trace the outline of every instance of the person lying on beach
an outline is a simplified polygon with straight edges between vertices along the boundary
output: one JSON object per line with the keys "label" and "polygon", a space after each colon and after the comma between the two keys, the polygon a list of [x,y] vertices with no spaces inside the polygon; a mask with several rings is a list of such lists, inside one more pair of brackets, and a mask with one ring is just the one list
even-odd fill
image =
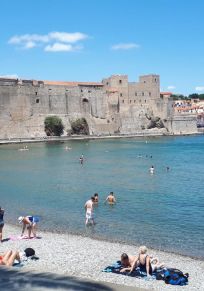
{"label": "person lying on beach", "polygon": [[93,224],[91,225],[95,224],[93,213],[94,201],[95,203],[95,197],[91,197],[85,204],[84,207],[86,211],[86,216],[85,223],[86,225],[91,224]]}
{"label": "person lying on beach", "polygon": [[2,242],[3,238],[3,234],[4,220],[4,208],[3,210],[0,206],[0,242]]}
{"label": "person lying on beach", "polygon": [[95,193],[94,196],[94,200],[95,198],[94,203],[96,205],[98,205],[99,201],[99,198],[98,193]]}
{"label": "person lying on beach", "polygon": [[11,267],[9,266],[13,266],[15,260],[18,260],[16,261],[20,262],[20,256],[18,251],[10,251],[12,250],[5,252],[4,254],[0,255],[0,265]]}
{"label": "person lying on beach", "polygon": [[119,271],[122,273],[130,271],[129,272],[131,271],[133,266],[136,259],[136,257],[134,256],[129,256],[125,253],[124,252],[121,256],[121,264],[123,268]]}
{"label": "person lying on beach", "polygon": [[36,216],[20,216],[18,219],[18,220],[21,225],[22,222],[23,226],[21,236],[23,236],[26,228],[27,226],[28,234],[28,238],[31,238],[31,232],[33,235],[35,239],[36,237],[37,223],[39,222],[39,218]]}
{"label": "person lying on beach", "polygon": [[147,276],[151,276],[152,274],[152,267],[150,261],[150,257],[147,253],[148,250],[147,250],[146,246],[141,246],[139,249],[139,254],[136,258],[134,262],[130,271],[131,273],[135,268],[139,267],[141,272],[147,273]]}
{"label": "person lying on beach", "polygon": [[116,200],[113,192],[110,192],[110,193],[107,198],[106,197],[105,204],[107,202],[111,205],[115,204],[116,202]]}

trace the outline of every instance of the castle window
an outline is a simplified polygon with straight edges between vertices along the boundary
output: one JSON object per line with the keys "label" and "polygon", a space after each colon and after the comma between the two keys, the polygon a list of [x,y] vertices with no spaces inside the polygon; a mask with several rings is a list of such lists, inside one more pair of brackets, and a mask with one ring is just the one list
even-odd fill
{"label": "castle window", "polygon": [[88,93],[91,93],[90,89],[89,91],[88,89]]}
{"label": "castle window", "polygon": [[106,85],[109,85],[109,82],[106,82]]}
{"label": "castle window", "polygon": [[122,103],[124,103],[124,100],[122,100]]}
{"label": "castle window", "polygon": [[142,96],[144,96],[144,92],[142,92]]}
{"label": "castle window", "polygon": [[131,99],[129,102],[131,103]]}
{"label": "castle window", "polygon": [[137,96],[137,92],[135,92],[135,96]]}
{"label": "castle window", "polygon": [[151,92],[149,92],[149,96],[151,96]]}
{"label": "castle window", "polygon": [[157,82],[157,79],[155,77],[155,82]]}
{"label": "castle window", "polygon": [[84,103],[88,103],[90,101],[86,98],[83,98],[82,101]]}
{"label": "castle window", "polygon": [[122,80],[119,80],[119,84],[122,84]]}
{"label": "castle window", "polygon": [[50,91],[53,89],[49,88],[49,92]]}
{"label": "castle window", "polygon": [[36,97],[38,93],[36,91],[35,93]]}
{"label": "castle window", "polygon": [[39,102],[39,99],[36,99],[36,104],[40,103]]}
{"label": "castle window", "polygon": [[81,91],[82,92],[83,92],[82,88]]}
{"label": "castle window", "polygon": [[121,98],[123,96],[121,92],[120,95]]}
{"label": "castle window", "polygon": [[146,104],[146,99],[145,102]]}

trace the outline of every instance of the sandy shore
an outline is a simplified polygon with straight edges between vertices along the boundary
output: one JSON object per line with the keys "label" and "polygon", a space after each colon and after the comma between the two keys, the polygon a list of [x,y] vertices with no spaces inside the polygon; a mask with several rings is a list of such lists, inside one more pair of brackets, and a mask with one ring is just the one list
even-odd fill
{"label": "sandy shore", "polygon": [[[194,259],[160,251],[150,250],[149,253],[156,256],[169,267],[175,267],[189,273],[190,275],[189,285],[184,287],[167,285],[162,281],[146,281],[143,279],[138,279],[121,275],[100,272],[107,266],[118,260],[122,252],[126,252],[129,254],[136,255],[138,251],[137,247],[128,245],[95,240],[90,238],[71,235],[69,234],[60,234],[39,232],[38,235],[42,237],[41,239],[29,240],[20,240],[14,241],[10,240],[0,244],[0,254],[6,250],[15,249],[22,251],[27,247],[33,247],[36,251],[36,255],[40,257],[40,261],[33,261],[28,263],[20,269],[26,271],[51,272],[62,275],[79,277],[99,281],[138,287],[150,290],[158,290],[162,291],[169,290],[174,290],[199,291],[204,290],[204,261],[196,260]],[[21,230],[20,227],[5,225],[4,232],[4,239],[13,235],[19,236]]]}

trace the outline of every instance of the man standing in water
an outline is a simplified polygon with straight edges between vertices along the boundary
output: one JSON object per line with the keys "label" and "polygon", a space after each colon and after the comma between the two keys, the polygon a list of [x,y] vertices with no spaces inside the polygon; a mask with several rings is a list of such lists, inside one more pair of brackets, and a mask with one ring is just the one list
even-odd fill
{"label": "man standing in water", "polygon": [[111,205],[115,204],[116,202],[116,198],[115,200],[114,194],[115,193],[111,192],[110,193],[107,198],[106,197],[105,204],[107,202]]}
{"label": "man standing in water", "polygon": [[84,207],[86,211],[86,218],[85,223],[86,225],[90,224],[94,225],[95,224],[93,214],[93,210],[95,199],[94,197],[90,197],[92,198],[90,199],[85,203]]}

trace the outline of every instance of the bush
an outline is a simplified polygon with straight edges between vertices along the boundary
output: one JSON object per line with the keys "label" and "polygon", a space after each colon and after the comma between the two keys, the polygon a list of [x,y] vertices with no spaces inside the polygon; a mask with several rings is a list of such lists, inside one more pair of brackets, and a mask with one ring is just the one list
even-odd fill
{"label": "bush", "polygon": [[48,137],[49,136],[61,136],[63,134],[64,126],[62,122],[61,118],[60,118],[56,116],[48,116],[50,117],[46,117],[44,123],[45,127],[45,131]]}
{"label": "bush", "polygon": [[84,135],[89,135],[89,129],[88,124],[85,118],[80,118],[75,121],[71,122],[71,134]]}

